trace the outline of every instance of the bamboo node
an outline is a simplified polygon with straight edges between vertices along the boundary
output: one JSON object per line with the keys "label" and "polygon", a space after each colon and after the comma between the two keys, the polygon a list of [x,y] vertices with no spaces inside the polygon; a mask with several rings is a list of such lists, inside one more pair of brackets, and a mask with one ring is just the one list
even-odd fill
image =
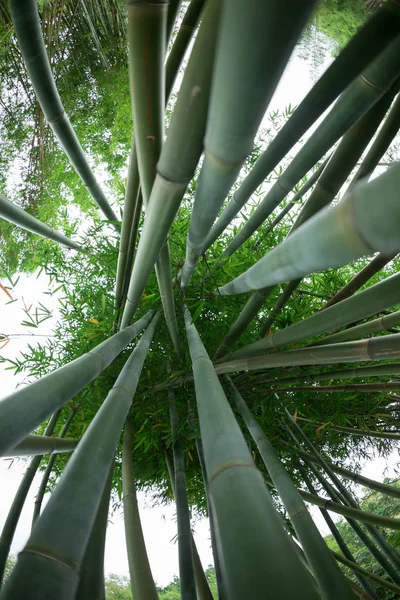
{"label": "bamboo node", "polygon": [[51,560],[60,564],[70,570],[74,572],[77,572],[77,566],[73,566],[53,556],[49,555],[44,552],[39,551],[32,548],[26,548],[22,550],[20,554],[27,553],[32,554]]}
{"label": "bamboo node", "polygon": [[371,87],[381,93],[385,91],[385,89],[381,88],[372,82],[367,79],[364,74],[360,74],[360,78],[363,82],[367,84],[367,86]]}
{"label": "bamboo node", "polygon": [[51,124],[56,122],[62,119],[66,116],[65,109],[59,116],[53,119],[49,120],[47,120],[47,123],[51,125]]}
{"label": "bamboo node", "polygon": [[237,461],[230,461],[223,464],[219,467],[210,475],[209,479],[209,483],[216,479],[216,477],[225,471],[232,468],[241,467],[246,467],[258,471],[257,467],[252,463],[242,460]]}

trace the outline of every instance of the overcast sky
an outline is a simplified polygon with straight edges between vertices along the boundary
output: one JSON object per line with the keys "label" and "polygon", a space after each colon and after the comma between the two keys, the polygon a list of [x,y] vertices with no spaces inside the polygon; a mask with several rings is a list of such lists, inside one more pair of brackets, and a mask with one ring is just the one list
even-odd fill
{"label": "overcast sky", "polygon": [[[167,585],[178,572],[178,563],[176,542],[172,541],[176,534],[175,510],[173,506],[151,508],[151,496],[140,493],[139,498],[143,528],[154,578],[161,585]],[[39,332],[43,335],[51,334],[52,327],[57,317],[57,299],[43,293],[49,290],[49,283],[47,277],[43,275],[39,278],[22,276],[13,295],[18,301],[6,306],[8,299],[0,289],[0,333],[15,334],[26,334],[32,331],[20,325],[23,318],[23,299],[28,307],[31,303],[35,307],[39,301],[54,312],[54,317],[41,325]],[[290,103],[294,105],[299,103],[312,85],[309,65],[302,59],[293,56],[268,110],[278,109],[282,110]],[[107,535],[105,573],[115,573],[128,576],[128,569],[122,515],[117,513],[110,520]],[[5,460],[0,463],[0,529],[1,529],[27,463],[20,460]],[[29,535],[34,498],[39,484],[40,475],[35,478],[18,527],[12,548],[14,555],[22,548]],[[200,518],[195,525],[195,538],[204,568],[213,562],[210,548],[208,522]],[[363,469],[363,473],[382,482],[384,476],[394,476],[394,469],[398,463],[398,454],[396,451],[387,462],[382,459],[372,461]],[[26,337],[16,337],[1,351],[2,355],[12,359],[25,349],[28,342],[32,344],[43,338]],[[18,383],[21,384],[22,376],[15,377],[11,371],[5,371],[4,366],[0,364],[1,388],[0,397],[4,397],[13,391]],[[311,509],[322,532],[327,533],[326,527],[317,509]],[[321,67],[321,71],[330,63],[328,57]]]}

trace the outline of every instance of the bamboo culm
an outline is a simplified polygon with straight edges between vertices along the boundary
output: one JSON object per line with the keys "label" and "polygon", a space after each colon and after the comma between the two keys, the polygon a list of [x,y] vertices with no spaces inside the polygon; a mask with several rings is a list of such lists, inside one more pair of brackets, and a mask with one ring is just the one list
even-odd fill
{"label": "bamboo culm", "polygon": [[122,451],[122,475],[124,516],[125,534],[130,575],[131,587],[133,597],[142,598],[148,600],[157,600],[158,596],[152,575],[145,544],[141,523],[135,484],[132,451],[132,429],[130,421],[128,417],[125,423],[123,444]]}
{"label": "bamboo culm", "polygon": [[320,588],[322,596],[327,599],[337,600],[338,597],[353,599],[354,595],[336,564],[306,507],[301,497],[280,460],[274,450],[269,440],[255,419],[236,387],[229,378],[225,377],[232,396],[238,409],[246,424],[249,431],[257,446],[263,461],[279,495],[287,511],[315,578]]}
{"label": "bamboo culm", "polygon": [[[32,527],[40,514],[41,508],[48,481],[52,471],[57,455],[53,454],[50,458],[46,468],[39,486],[37,494],[35,498],[33,514],[32,521]],[[60,438],[64,438],[75,415],[79,407],[80,406],[76,406],[72,411],[70,415],[65,423],[63,428],[60,434]]]}
{"label": "bamboo culm", "polygon": [[244,273],[218,289],[222,295],[243,293],[301,277],[313,272],[322,271],[332,267],[340,266],[363,256],[377,252],[384,254],[397,253],[400,249],[400,239],[395,224],[400,220],[400,209],[397,202],[397,191],[400,185],[400,166],[396,165],[376,179],[369,183],[363,181],[352,188],[336,206],[323,209],[301,226],[296,231]]}
{"label": "bamboo culm", "polygon": [[78,440],[65,439],[47,436],[33,435],[28,435],[18,444],[3,454],[3,457],[16,457],[42,455],[51,455],[66,452],[72,452],[78,445]]}
{"label": "bamboo culm", "polygon": [[170,387],[168,394],[173,445],[172,449],[173,453],[175,488],[174,492],[177,512],[178,548],[181,600],[196,600],[196,590],[193,565],[189,507],[187,497],[185,467],[181,441],[178,433],[179,427],[179,419],[173,391]]}
{"label": "bamboo culm", "polygon": [[[154,313],[151,311],[129,327],[106,340],[87,353],[34,382],[16,391],[2,400],[0,404],[0,456],[15,446],[53,412],[60,408],[89,383],[95,379],[138,334],[150,321]],[[30,405],[30,411],[26,410],[26,405]]]}
{"label": "bamboo culm", "polygon": [[310,169],[336,142],[353,125],[390,89],[397,78],[400,67],[400,39],[392,41],[387,49],[372,62],[346,89],[322,122],[306,142],[287,168],[282,173],[274,185],[268,192],[252,215],[231,242],[224,252],[224,256],[230,255],[240,247],[268,217],[293,188]]}
{"label": "bamboo culm", "polygon": [[[27,496],[31,485],[40,464],[42,458],[41,454],[33,457],[26,471],[23,476],[4,524],[0,538],[0,589],[2,584],[8,556],[18,522]],[[59,409],[50,419],[44,433],[45,437],[52,435],[58,420],[61,411]]]}
{"label": "bamboo culm", "polygon": [[[26,600],[52,600],[57,597],[65,600],[74,599],[79,579],[79,571],[90,535],[121,432],[132,401],[146,356],[152,339],[159,315],[158,313],[152,320],[142,337],[125,364],[112,389],[83,436],[77,451],[69,462],[40,518],[37,522],[25,547],[19,555],[18,561],[6,586],[3,595],[4,600],[23,596]],[[103,443],[98,443],[99,435]]]}
{"label": "bamboo culm", "polygon": [[12,18],[22,55],[34,90],[47,121],[51,127],[60,144],[85,186],[108,220],[112,221],[116,229],[119,230],[117,217],[110,206],[91,169],[68,118],[65,112],[53,78],[42,34],[36,0],[11,0],[10,5]]}
{"label": "bamboo culm", "polygon": [[[220,549],[229,597],[233,600],[249,597],[262,599],[266,584],[274,598],[287,598],[295,594],[299,598],[313,599],[318,597],[309,574],[304,568],[283,528],[261,475],[257,470],[210,360],[186,309],[185,322],[193,368],[200,427],[209,484],[209,492],[216,523],[217,545]],[[272,551],[276,559],[273,564],[263,559]],[[288,568],[291,574],[291,578],[283,577]],[[247,547],[250,551],[244,555],[242,547]],[[239,535],[242,543],[236,544]]]}
{"label": "bamboo culm", "polygon": [[260,157],[252,169],[235,192],[231,200],[213,227],[203,249],[203,253],[207,249],[230,223],[251,196],[271,172],[303,135],[362,70],[374,59],[398,36],[400,28],[400,12],[398,4],[395,0],[389,0],[377,11],[372,16],[350,41],[321,77],[294,112],[288,121]]}
{"label": "bamboo culm", "polygon": [[[300,4],[294,0],[287,0],[283,3],[278,0],[263,3],[253,0],[244,3],[239,0],[232,0],[223,6],[206,133],[204,141],[204,159],[197,185],[186,244],[186,255],[181,274],[181,289],[186,288],[201,255],[207,236],[230,189],[238,176],[240,169],[253,147],[255,135],[291,53],[315,5],[315,0],[304,0]],[[286,23],[283,35],[278,25],[284,18]],[[259,40],[257,44],[252,43],[254,36]],[[241,85],[245,77],[247,86]],[[241,44],[235,43],[240,38]]]}
{"label": "bamboo culm", "polygon": [[54,241],[68,248],[80,251],[86,253],[85,249],[81,248],[78,244],[34,217],[24,210],[16,205],[0,194],[0,217],[14,224],[23,229]]}
{"label": "bamboo culm", "polygon": [[397,305],[399,301],[398,287],[400,282],[400,275],[396,274],[337,304],[322,312],[317,313],[284,329],[278,331],[260,340],[242,348],[232,353],[231,358],[236,358],[256,355],[263,352],[308,339],[331,330],[336,330],[341,327],[352,323],[357,320],[364,319]]}

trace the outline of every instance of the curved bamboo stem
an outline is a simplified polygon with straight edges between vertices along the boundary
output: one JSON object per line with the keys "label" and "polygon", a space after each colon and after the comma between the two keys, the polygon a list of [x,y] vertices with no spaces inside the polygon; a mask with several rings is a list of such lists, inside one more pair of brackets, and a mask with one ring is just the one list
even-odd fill
{"label": "curved bamboo stem", "polygon": [[[34,382],[19,389],[0,402],[0,456],[10,449],[15,446],[53,412],[63,405],[99,375],[138,334],[150,321],[154,312],[150,311],[134,324],[104,341],[87,353]],[[27,406],[31,407],[28,412]]]}
{"label": "curved bamboo stem", "polygon": [[22,55],[36,95],[46,118],[66,155],[89,192],[108,220],[112,221],[115,228],[119,230],[117,217],[110,206],[91,169],[63,107],[51,71],[42,34],[37,7],[36,0],[11,0],[10,5],[12,18]]}

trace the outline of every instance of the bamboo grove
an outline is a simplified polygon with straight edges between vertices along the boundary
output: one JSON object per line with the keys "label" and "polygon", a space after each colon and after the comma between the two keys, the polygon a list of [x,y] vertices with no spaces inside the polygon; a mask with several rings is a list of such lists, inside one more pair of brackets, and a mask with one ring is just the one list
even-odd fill
{"label": "bamboo grove", "polygon": [[[359,475],[359,464],[373,449],[386,457],[399,443],[400,395],[400,279],[396,260],[400,247],[400,165],[381,166],[400,128],[400,0],[387,0],[375,9],[273,136],[254,153],[271,100],[291,56],[319,5],[316,0],[222,0],[95,2],[82,3],[101,70],[111,68],[100,44],[115,31],[124,42],[133,124],[121,216],[96,177],[58,91],[43,27],[47,8],[33,0],[10,0],[1,15],[12,29],[20,63],[41,114],[93,202],[100,208],[106,235],[116,240],[112,255],[113,281],[102,302],[107,326],[100,339],[88,339],[71,359],[40,372],[41,376],[0,401],[0,456],[32,456],[0,536],[0,584],[21,511],[36,472],[43,472],[33,511],[32,532],[9,579],[1,587],[0,600],[75,599],[104,598],[104,551],[109,507],[118,496],[123,509],[133,599],[158,598],[141,526],[137,490],[157,488],[160,498],[176,501],[181,600],[212,599],[191,530],[191,508],[208,515],[219,600],[252,598],[345,600],[400,597],[400,556],[384,532],[400,530],[400,520],[361,509],[355,491],[358,485],[400,499],[399,487]],[[77,269],[100,261],[89,235],[73,241],[0,193],[0,218],[62,246],[65,264],[75,262]],[[360,566],[334,523],[330,513],[341,514],[378,567],[373,572]],[[318,506],[341,552],[331,552],[306,507]],[[42,510],[43,494],[51,488],[50,500]],[[349,579],[339,565],[350,567],[353,576]]]}

